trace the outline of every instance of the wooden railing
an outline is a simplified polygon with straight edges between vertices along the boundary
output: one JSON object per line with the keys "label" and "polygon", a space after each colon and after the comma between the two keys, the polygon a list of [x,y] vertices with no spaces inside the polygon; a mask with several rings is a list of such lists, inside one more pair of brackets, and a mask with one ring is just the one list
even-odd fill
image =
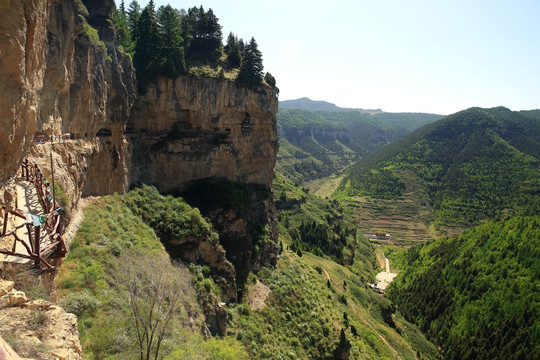
{"label": "wooden railing", "polygon": [[[0,249],[0,253],[11,256],[34,260],[34,264],[39,267],[43,265],[48,268],[54,268],[46,259],[63,258],[67,253],[67,248],[63,239],[63,224],[62,226],[63,214],[62,210],[55,201],[54,184],[54,171],[51,157],[51,166],[52,186],[43,174],[36,163],[31,164],[26,158],[22,164],[22,179],[32,183],[35,187],[37,191],[39,200],[44,210],[45,215],[25,214],[21,209],[12,209],[6,206],[2,206],[4,213],[4,221],[0,240],[12,235],[14,239],[12,251]],[[25,222],[8,231],[9,216],[12,215],[24,219]],[[27,227],[27,239],[21,239],[17,234],[17,230],[24,227]],[[28,253],[16,252],[16,246],[17,242],[21,243]],[[48,241],[45,248],[42,248],[42,238],[44,239],[48,236]]]}

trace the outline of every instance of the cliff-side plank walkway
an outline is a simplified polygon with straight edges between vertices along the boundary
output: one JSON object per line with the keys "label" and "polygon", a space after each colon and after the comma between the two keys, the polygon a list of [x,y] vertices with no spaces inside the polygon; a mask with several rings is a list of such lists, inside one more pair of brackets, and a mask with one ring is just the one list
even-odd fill
{"label": "cliff-side plank walkway", "polygon": [[[52,187],[36,164],[31,164],[26,159],[21,166],[22,176],[16,186],[17,198],[17,208],[13,209],[7,206],[2,206],[3,214],[2,230],[0,234],[0,240],[13,242],[10,249],[0,249],[0,254],[6,255],[2,261],[6,262],[27,263],[33,261],[35,267],[53,269],[52,260],[64,257],[67,252],[66,246],[62,236],[63,232],[62,225],[62,210],[58,207],[54,197],[54,181]],[[51,167],[52,175],[54,179],[54,173]]]}

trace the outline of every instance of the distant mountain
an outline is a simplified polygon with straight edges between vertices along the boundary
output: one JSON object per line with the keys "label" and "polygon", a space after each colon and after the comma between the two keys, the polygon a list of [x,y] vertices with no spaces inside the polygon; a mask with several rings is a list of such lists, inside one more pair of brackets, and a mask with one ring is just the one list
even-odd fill
{"label": "distant mountain", "polygon": [[279,103],[279,109],[299,109],[311,111],[343,111],[343,109],[339,107],[334,104],[324,101],[318,101],[312,100],[306,97],[297,99],[281,101]]}
{"label": "distant mountain", "polygon": [[372,109],[350,108],[342,108],[332,103],[324,101],[320,101],[312,100],[306,97],[297,99],[280,101],[279,106],[280,109],[298,109],[312,111],[330,111],[334,112],[349,111],[357,111],[363,113],[379,113],[383,111],[380,109]]}
{"label": "distant mountain", "polygon": [[356,110],[322,111],[311,111],[299,109],[286,109],[280,108],[277,115],[280,144],[276,170],[292,181],[299,182],[328,175],[345,167],[372,153],[383,146],[404,136],[413,130],[428,123],[438,120],[443,116],[430,114],[396,113],[362,113]]}
{"label": "distant mountain", "polygon": [[516,212],[533,213],[540,210],[540,117],[538,111],[526,112],[513,112],[505,108],[500,107],[491,109],[472,108],[449,116],[437,122],[424,126],[351,167],[337,190],[350,195],[358,195],[384,199],[399,199],[412,193],[425,195],[424,211],[433,211],[436,227],[441,224],[474,224],[497,215]]}

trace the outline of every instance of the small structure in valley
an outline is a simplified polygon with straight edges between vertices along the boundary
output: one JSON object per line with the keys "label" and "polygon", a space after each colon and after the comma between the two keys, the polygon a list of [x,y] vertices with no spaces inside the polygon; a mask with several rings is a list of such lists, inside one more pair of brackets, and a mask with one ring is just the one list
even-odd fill
{"label": "small structure in valley", "polygon": [[376,276],[376,282],[367,284],[375,291],[379,293],[384,294],[388,285],[390,284],[397,275],[396,273],[390,273],[390,265],[389,260],[385,257],[386,267],[385,271],[380,272]]}

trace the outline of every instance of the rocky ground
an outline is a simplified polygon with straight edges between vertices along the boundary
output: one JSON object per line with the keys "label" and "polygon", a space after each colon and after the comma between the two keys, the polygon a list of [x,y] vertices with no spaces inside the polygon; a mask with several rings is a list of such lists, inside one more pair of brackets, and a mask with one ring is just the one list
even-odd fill
{"label": "rocky ground", "polygon": [[48,301],[41,299],[29,301],[25,293],[15,289],[13,281],[0,280],[0,335],[13,349],[20,357],[35,359],[74,360],[81,359],[81,347],[77,327],[77,317],[73,314],[67,313],[60,307]]}

